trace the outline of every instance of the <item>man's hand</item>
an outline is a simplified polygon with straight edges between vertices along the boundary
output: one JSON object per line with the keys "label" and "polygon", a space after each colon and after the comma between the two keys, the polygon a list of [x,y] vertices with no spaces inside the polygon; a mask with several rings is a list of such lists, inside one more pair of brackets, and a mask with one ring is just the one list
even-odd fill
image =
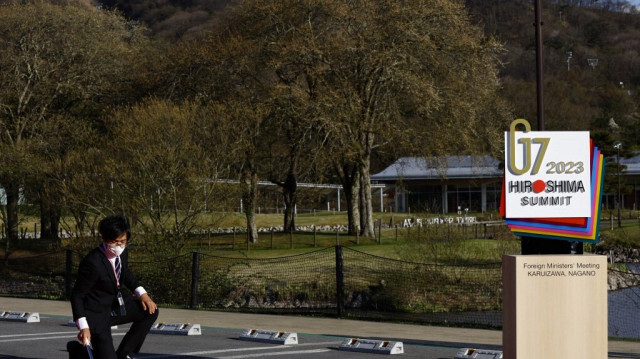
{"label": "man's hand", "polygon": [[87,328],[80,330],[79,334],[77,336],[78,339],[85,347],[91,343],[91,337],[90,330]]}
{"label": "man's hand", "polygon": [[144,293],[140,298],[143,309],[144,310],[149,312],[149,314],[153,314],[157,310],[157,306],[156,304],[150,297],[147,293]]}

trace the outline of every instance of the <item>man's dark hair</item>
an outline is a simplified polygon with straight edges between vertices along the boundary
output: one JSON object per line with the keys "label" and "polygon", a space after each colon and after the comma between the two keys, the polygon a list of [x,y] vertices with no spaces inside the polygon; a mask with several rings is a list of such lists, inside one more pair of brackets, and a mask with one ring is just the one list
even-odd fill
{"label": "man's dark hair", "polygon": [[125,233],[128,241],[130,237],[130,226],[129,222],[125,216],[121,215],[110,215],[101,220],[98,227],[98,230],[102,237],[103,241],[112,241],[116,239]]}

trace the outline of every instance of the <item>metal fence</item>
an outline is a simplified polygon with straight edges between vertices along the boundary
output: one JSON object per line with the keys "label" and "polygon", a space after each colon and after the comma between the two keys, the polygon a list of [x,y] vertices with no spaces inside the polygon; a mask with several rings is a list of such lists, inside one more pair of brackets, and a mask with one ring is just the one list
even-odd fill
{"label": "metal fence", "polygon": [[[299,255],[263,259],[222,257],[196,252],[171,258],[146,262],[130,262],[131,269],[158,303],[178,307],[288,314],[293,313],[337,316],[355,318],[495,328],[501,328],[502,291],[501,263],[451,265],[416,263],[375,256],[351,248],[338,245]],[[62,250],[25,258],[13,258],[4,268],[0,277],[0,295],[57,299],[68,298],[82,253]],[[609,270],[609,282],[614,281],[616,290],[609,290],[609,336],[640,339],[640,273],[638,265],[618,265]]]}

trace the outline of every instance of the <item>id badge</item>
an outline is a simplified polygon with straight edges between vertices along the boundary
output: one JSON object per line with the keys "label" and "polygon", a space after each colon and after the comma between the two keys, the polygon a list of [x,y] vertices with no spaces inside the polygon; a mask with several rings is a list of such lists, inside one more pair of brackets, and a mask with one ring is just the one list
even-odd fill
{"label": "id badge", "polygon": [[117,297],[120,308],[120,314],[121,316],[125,316],[126,314],[126,310],[124,300],[121,292],[119,291],[118,290]]}

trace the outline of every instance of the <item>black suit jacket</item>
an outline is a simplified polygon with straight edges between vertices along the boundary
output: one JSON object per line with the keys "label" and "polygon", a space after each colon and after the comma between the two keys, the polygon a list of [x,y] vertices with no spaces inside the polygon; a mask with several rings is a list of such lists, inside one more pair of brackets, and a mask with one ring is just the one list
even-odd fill
{"label": "black suit jacket", "polygon": [[[71,303],[74,322],[81,317],[86,317],[86,310],[98,313],[104,313],[119,308],[117,297],[118,288],[113,268],[110,262],[102,251],[101,246],[89,252],[85,258],[80,263],[78,274],[71,296]],[[132,292],[139,286],[137,278],[129,271],[128,264],[128,248],[126,248],[120,257],[121,261],[121,269],[120,286],[128,288]],[[126,301],[131,300],[131,296],[127,293],[123,292]]]}

